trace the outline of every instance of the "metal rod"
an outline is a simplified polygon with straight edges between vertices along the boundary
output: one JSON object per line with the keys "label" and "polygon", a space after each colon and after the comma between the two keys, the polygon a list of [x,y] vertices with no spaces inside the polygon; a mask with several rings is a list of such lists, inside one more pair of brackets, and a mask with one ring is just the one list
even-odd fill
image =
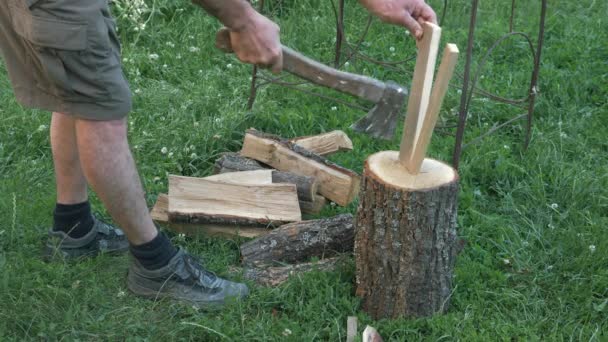
{"label": "metal rod", "polygon": [[540,69],[540,61],[544,40],[545,20],[546,16],[547,2],[546,0],[541,0],[541,14],[539,26],[539,31],[537,43],[537,49],[534,64],[534,68],[530,85],[530,100],[528,110],[528,118],[526,128],[526,136],[524,144],[524,152],[528,148],[531,138],[531,131],[533,118],[533,114],[536,96],[538,93],[538,81]]}
{"label": "metal rod", "polygon": [[464,75],[459,113],[459,119],[452,162],[454,168],[458,169],[460,158],[462,151],[462,146],[465,126],[468,112],[467,101],[467,96],[469,88],[470,75],[472,58],[472,53],[474,38],[474,34],[476,19],[478,4],[478,0],[472,0],[472,4],[468,37]]}

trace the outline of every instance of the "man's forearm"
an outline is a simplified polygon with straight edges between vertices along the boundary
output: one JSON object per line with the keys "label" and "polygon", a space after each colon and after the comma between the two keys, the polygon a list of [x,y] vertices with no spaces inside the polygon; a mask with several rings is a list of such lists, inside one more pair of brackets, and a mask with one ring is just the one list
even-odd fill
{"label": "man's forearm", "polygon": [[239,31],[246,25],[251,16],[255,11],[249,3],[245,0],[192,0],[193,3],[200,6],[213,16],[222,22],[225,26],[234,31]]}

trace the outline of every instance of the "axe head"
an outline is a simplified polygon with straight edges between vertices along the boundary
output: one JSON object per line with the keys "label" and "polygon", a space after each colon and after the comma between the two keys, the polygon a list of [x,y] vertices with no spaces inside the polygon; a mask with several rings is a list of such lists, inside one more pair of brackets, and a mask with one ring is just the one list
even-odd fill
{"label": "axe head", "polygon": [[352,129],[358,132],[367,134],[373,137],[389,140],[393,137],[400,114],[408,94],[407,90],[402,86],[389,80],[386,84],[382,97],[367,114],[367,115],[351,125]]}

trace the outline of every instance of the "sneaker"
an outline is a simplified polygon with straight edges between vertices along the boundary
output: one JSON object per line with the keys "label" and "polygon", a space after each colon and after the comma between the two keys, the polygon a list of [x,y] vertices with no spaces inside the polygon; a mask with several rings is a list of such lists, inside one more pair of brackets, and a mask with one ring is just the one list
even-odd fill
{"label": "sneaker", "polygon": [[92,257],[102,253],[110,253],[115,254],[125,252],[129,249],[129,243],[123,231],[94,217],[94,225],[90,232],[86,235],[77,239],[69,237],[64,231],[48,231],[48,237],[43,252],[43,260],[50,261],[56,258],[75,259],[85,257]]}
{"label": "sneaker", "polygon": [[196,258],[179,249],[177,253],[167,265],[157,270],[147,270],[134,258],[129,268],[127,281],[129,290],[139,296],[155,299],[166,298],[189,302],[203,309],[220,309],[229,297],[238,300],[243,300],[248,294],[249,290],[245,284],[228,281],[217,276],[213,273],[204,269]]}

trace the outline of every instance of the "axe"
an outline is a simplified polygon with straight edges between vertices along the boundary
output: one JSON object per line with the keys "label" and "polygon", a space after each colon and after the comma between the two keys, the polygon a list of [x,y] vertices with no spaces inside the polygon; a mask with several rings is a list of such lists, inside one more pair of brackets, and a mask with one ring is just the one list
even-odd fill
{"label": "axe", "polygon": [[[350,127],[356,131],[367,134],[378,138],[389,139],[393,137],[398,119],[408,93],[406,88],[394,82],[383,82],[373,78],[356,74],[341,71],[318,62],[299,53],[285,46],[282,46],[283,60],[283,70],[315,84],[327,87],[374,103],[373,107],[366,115]],[[223,28],[216,34],[216,47],[227,54],[233,52],[228,28]]]}

